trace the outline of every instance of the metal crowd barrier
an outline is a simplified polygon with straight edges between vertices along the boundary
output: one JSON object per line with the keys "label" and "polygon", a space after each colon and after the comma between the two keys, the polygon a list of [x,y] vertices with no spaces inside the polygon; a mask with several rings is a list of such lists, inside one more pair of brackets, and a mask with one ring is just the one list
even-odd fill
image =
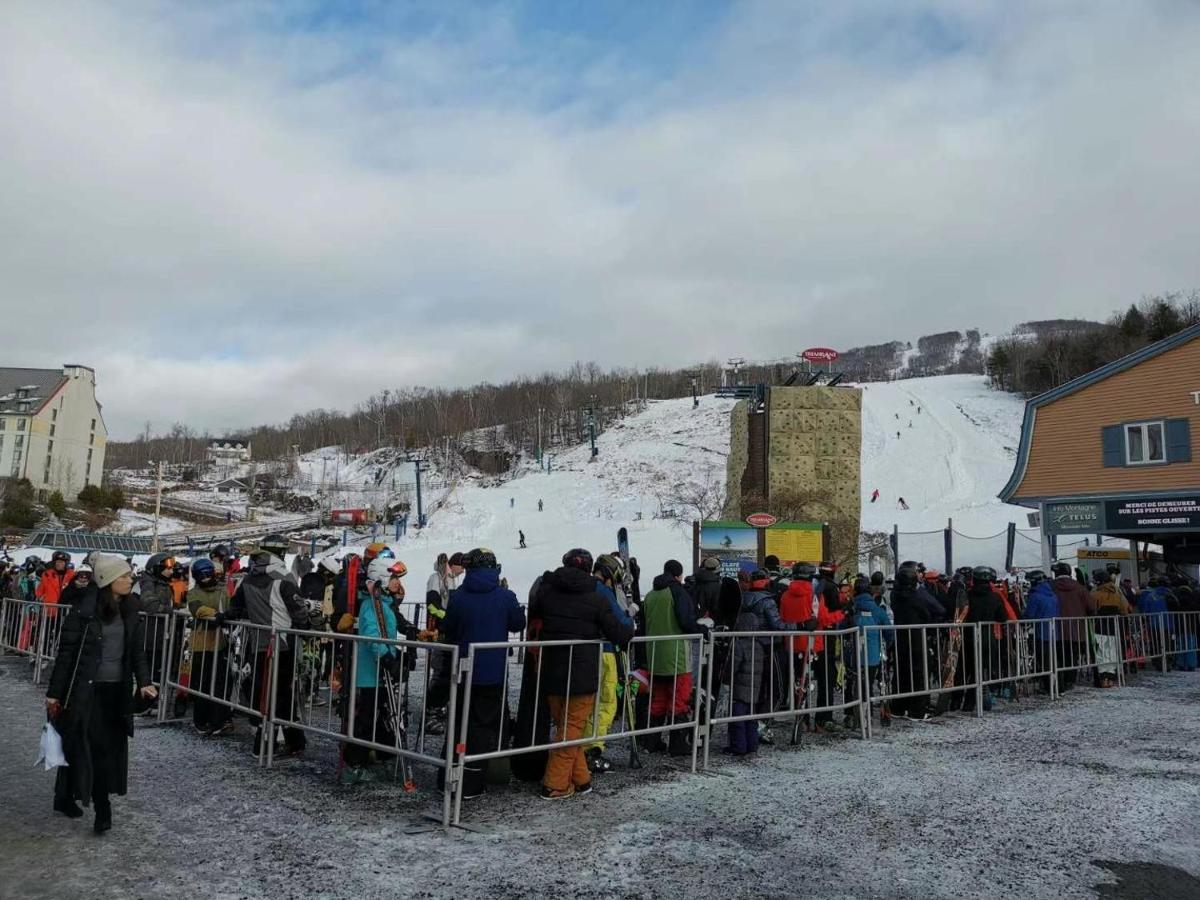
{"label": "metal crowd barrier", "polygon": [[939,623],[922,625],[867,626],[861,629],[865,640],[877,634],[882,646],[890,645],[887,657],[881,664],[878,675],[868,672],[866,705],[867,735],[874,734],[869,711],[876,702],[880,704],[881,712],[902,715],[921,714],[943,699],[941,695],[970,694],[976,715],[982,716],[984,694],[982,653],[979,638],[980,626],[972,623]]}
{"label": "metal crowd barrier", "polygon": [[[170,722],[171,700],[185,696],[208,716],[240,714],[258,722],[257,756],[262,766],[274,764],[277,728],[337,742],[343,764],[364,765],[370,752],[391,763],[407,789],[415,787],[411,766],[423,764],[440,773],[441,825],[459,824],[467,772],[478,773],[490,760],[582,748],[598,741],[660,740],[675,733],[690,736],[691,771],[708,767],[718,725],[731,732],[778,720],[792,723],[795,742],[804,722],[844,714],[863,738],[872,736],[872,709],[897,705],[915,712],[955,695],[973,698],[976,716],[983,715],[985,693],[998,686],[1043,682],[1052,698],[1083,673],[1112,676],[1119,685],[1140,668],[1195,670],[1200,662],[1200,613],[1178,612],[990,623],[874,626],[810,632],[731,632],[634,638],[627,649],[606,660],[600,641],[518,641],[473,644],[462,659],[455,645],[231,623],[219,628],[180,612],[144,616],[147,659],[159,694],[157,722]],[[0,599],[0,650],[31,658],[35,684],[46,676],[56,657],[58,635],[70,609],[49,610],[40,602]],[[565,654],[568,684],[582,648],[597,651],[596,691],[585,696],[590,713],[583,728],[567,725],[568,704],[546,699],[558,685],[544,677],[548,656]],[[495,686],[475,685],[474,677],[485,654],[502,654],[503,680]],[[615,660],[619,701],[607,728],[595,710],[612,695],[604,675]],[[434,734],[430,723],[443,706],[447,709],[445,738]],[[532,721],[516,720],[527,735],[512,728],[513,698],[519,711],[532,712]],[[824,639],[823,653],[815,654],[813,637]],[[881,651],[879,665],[869,663],[875,645]],[[513,665],[524,657],[525,667],[514,678]]]}
{"label": "metal crowd barrier", "polygon": [[1054,619],[1009,621],[1001,623],[983,623],[978,627],[981,638],[980,659],[982,676],[981,680],[984,689],[1012,684],[1015,693],[1032,681],[1041,681],[1046,685],[1048,694],[1054,697],[1057,687],[1057,660],[1052,648],[1038,647],[1039,628],[1047,629],[1041,633],[1053,635]]}
{"label": "metal crowd barrier", "polygon": [[[696,771],[700,738],[698,713],[691,700],[696,660],[705,661],[704,647],[711,647],[700,634],[633,638],[617,669],[626,669],[619,690],[620,701],[609,729],[602,732],[598,710],[604,690],[604,641],[577,640],[527,640],[472,644],[458,666],[457,683],[463,697],[455,724],[454,771],[452,779],[453,822],[459,825],[467,769],[477,772],[490,760],[541,752],[565,751],[596,743],[665,735],[680,731],[691,734],[691,771]],[[581,648],[596,649],[596,691],[571,697],[585,697],[588,721],[576,737],[570,737],[569,713],[578,711],[566,697]],[[532,689],[532,697],[524,699],[533,709],[527,742],[523,722],[518,722],[519,733],[511,736],[506,725],[510,717],[508,674],[508,653],[514,650],[525,654],[527,667],[533,658],[531,674],[522,674],[520,690]],[[504,654],[504,679],[497,685],[475,685],[474,675],[484,654]],[[562,684],[543,679],[548,650],[567,653],[566,678]],[[667,665],[661,644],[678,644],[684,648],[677,661]],[[641,724],[636,702],[631,711],[629,700],[644,690],[646,697],[646,722]],[[474,736],[490,731],[497,722],[496,739],[483,744]],[[656,697],[669,708],[665,715],[653,716]],[[559,717],[542,709],[542,702],[562,708]],[[654,674],[660,665],[684,670],[668,674]],[[541,740],[539,725],[548,732],[545,740]],[[509,743],[515,737],[520,746]],[[536,658],[528,651],[537,650]]]}
{"label": "metal crowd barrier", "polygon": [[[741,753],[734,743],[757,745],[756,737],[740,726],[778,720],[792,722],[792,744],[799,743],[803,718],[814,728],[838,714],[857,716],[857,729],[865,740],[867,733],[866,717],[862,712],[866,696],[864,658],[858,628],[800,633],[771,631],[737,632],[714,631],[705,646],[707,660],[705,690],[709,703],[706,722],[700,729],[704,750],[704,766],[709,766],[713,726],[726,725],[730,752]],[[823,640],[822,652],[814,652],[816,638]],[[841,702],[833,701],[840,691]],[[829,701],[820,703],[821,694]]]}
{"label": "metal crowd barrier", "polygon": [[1166,628],[1170,640],[1166,654],[1172,657],[1176,668],[1186,671],[1195,671],[1200,665],[1200,612],[1176,612],[1167,614]]}

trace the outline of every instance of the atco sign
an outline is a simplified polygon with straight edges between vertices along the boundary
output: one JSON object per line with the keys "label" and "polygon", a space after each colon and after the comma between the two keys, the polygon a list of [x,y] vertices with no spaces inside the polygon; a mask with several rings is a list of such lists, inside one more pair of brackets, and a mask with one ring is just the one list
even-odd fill
{"label": "atco sign", "polygon": [[801,354],[804,359],[811,363],[823,363],[832,362],[838,359],[839,355],[837,351],[827,348],[808,348]]}

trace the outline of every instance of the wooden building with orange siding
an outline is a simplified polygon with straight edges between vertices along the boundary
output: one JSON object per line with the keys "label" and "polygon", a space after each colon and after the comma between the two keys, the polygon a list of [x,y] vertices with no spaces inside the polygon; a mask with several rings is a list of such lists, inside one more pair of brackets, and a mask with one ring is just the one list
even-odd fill
{"label": "wooden building with orange siding", "polygon": [[1044,564],[1049,564],[1053,539],[1062,534],[1095,534],[1137,542],[1161,544],[1167,566],[1200,563],[1200,453],[1194,443],[1200,436],[1200,326],[1194,326],[1027,401],[1015,469],[999,496],[1003,501],[1038,508],[1041,512]]}

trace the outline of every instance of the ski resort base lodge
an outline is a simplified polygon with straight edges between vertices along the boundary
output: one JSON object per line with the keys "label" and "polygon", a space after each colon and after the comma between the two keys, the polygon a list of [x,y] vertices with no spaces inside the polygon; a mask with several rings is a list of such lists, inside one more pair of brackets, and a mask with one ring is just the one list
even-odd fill
{"label": "ski resort base lodge", "polygon": [[1118,544],[1143,553],[1146,545],[1160,545],[1166,566],[1200,564],[1200,456],[1195,445],[1200,429],[1200,326],[1193,326],[1027,401],[1014,473],[999,495],[1001,500],[1041,510],[1044,561],[1050,561],[1052,543],[1062,536],[1103,535],[1103,545]]}

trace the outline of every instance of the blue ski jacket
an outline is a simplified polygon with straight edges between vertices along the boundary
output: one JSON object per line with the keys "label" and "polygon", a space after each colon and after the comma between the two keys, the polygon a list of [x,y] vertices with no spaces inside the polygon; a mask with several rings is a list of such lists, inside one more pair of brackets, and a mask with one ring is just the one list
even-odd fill
{"label": "blue ski jacket", "polygon": [[[377,616],[375,602],[367,590],[359,590],[357,600],[357,626],[359,635],[378,638],[382,637],[397,639],[397,623],[393,609],[387,599],[381,597],[380,602],[384,620],[382,629]],[[355,688],[375,688],[379,686],[380,667],[384,659],[396,654],[396,647],[381,641],[356,641],[357,655]]]}
{"label": "blue ski jacket", "polygon": [[[854,597],[853,613],[855,626],[862,629],[868,626],[889,626],[893,624],[887,611],[868,592]],[[885,631],[871,631],[866,633],[866,643],[867,661],[869,666],[879,665],[881,660],[882,639],[886,639],[889,648],[895,645],[895,631],[889,628]]]}
{"label": "blue ski jacket", "polygon": [[[1049,580],[1042,580],[1030,592],[1023,618],[1028,620],[1057,618],[1059,614],[1059,607],[1058,598]],[[1040,641],[1053,641],[1053,632],[1051,623],[1040,622],[1035,626],[1036,638]]]}
{"label": "blue ski jacket", "polygon": [[[460,658],[466,659],[471,643],[507,642],[510,633],[522,631],[526,623],[526,616],[513,592],[499,585],[500,569],[471,569],[466,572],[462,586],[453,592],[441,627],[446,640],[459,645]],[[476,652],[471,682],[481,685],[494,685],[504,683],[507,653],[505,649],[498,648]]]}

